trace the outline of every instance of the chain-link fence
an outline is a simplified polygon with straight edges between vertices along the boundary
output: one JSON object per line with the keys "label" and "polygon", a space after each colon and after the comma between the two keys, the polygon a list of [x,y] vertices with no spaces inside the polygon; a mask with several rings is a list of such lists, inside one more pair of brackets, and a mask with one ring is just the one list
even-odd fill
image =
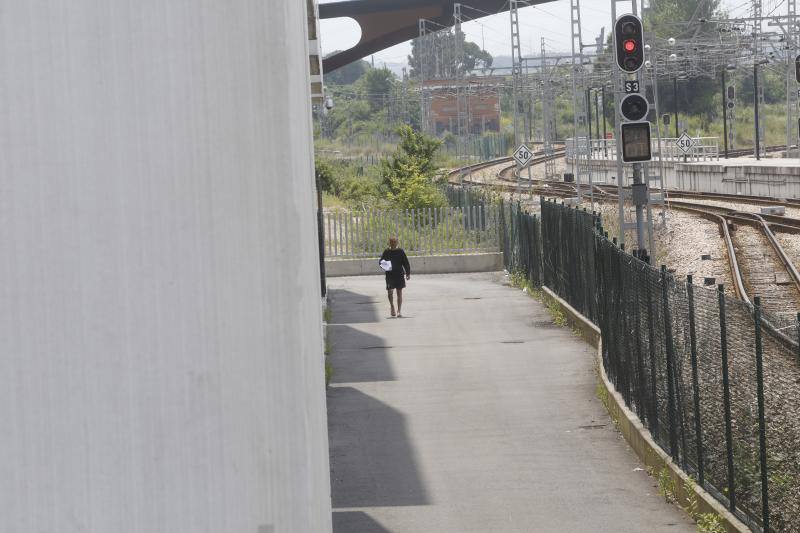
{"label": "chain-link fence", "polygon": [[611,381],[657,442],[683,469],[755,531],[800,532],[800,361],[797,342],[776,329],[761,312],[758,299],[751,305],[718,291],[677,279],[664,267],[656,269],[627,253],[604,235],[598,216],[543,199],[540,218],[522,212],[517,205],[501,205],[498,220],[505,265],[509,271],[524,275],[532,284],[548,286],[601,328],[603,365]]}

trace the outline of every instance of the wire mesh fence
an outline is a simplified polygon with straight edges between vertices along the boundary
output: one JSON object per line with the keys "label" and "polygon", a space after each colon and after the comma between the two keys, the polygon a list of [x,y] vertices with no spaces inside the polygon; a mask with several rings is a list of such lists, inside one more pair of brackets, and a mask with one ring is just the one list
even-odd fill
{"label": "wire mesh fence", "polygon": [[497,206],[489,205],[466,205],[459,207],[427,208],[404,210],[387,210],[367,209],[358,211],[325,213],[322,218],[325,237],[325,258],[341,259],[379,256],[386,247],[389,236],[396,236],[408,255],[494,252],[498,251]]}
{"label": "wire mesh fence", "polygon": [[720,286],[714,291],[673,277],[664,267],[656,269],[627,253],[604,235],[599,219],[591,213],[543,200],[540,218],[522,212],[517,205],[501,205],[498,222],[506,269],[525,276],[533,285],[546,285],[600,327],[602,335],[602,362],[608,376],[625,401],[651,433],[656,443],[699,483],[755,531],[800,532],[800,363],[797,340],[779,331],[761,312],[759,300],[752,305],[725,294]]}

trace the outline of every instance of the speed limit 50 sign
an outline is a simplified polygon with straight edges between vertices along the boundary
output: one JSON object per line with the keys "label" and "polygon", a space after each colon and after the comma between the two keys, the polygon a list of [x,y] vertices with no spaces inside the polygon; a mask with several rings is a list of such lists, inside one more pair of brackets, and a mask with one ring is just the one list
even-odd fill
{"label": "speed limit 50 sign", "polygon": [[523,143],[517,148],[513,154],[513,157],[519,167],[523,168],[529,164],[533,158],[533,153],[528,146]]}
{"label": "speed limit 50 sign", "polygon": [[688,154],[692,149],[694,145],[694,140],[684,131],[681,136],[677,138],[675,142],[678,147],[684,154]]}

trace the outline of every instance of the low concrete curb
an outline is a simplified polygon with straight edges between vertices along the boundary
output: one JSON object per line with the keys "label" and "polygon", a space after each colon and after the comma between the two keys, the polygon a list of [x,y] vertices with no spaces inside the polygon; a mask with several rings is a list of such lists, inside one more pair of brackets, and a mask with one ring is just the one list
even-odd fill
{"label": "low concrete curb", "polygon": [[[502,253],[498,252],[485,253],[421,256],[413,256],[409,258],[413,274],[433,274],[483,272],[493,272],[502,270]],[[331,259],[325,259],[326,277],[358,276],[363,275],[377,275],[382,273],[378,266],[378,257],[360,259],[345,259],[341,260]]]}
{"label": "low concrete curb", "polygon": [[710,494],[700,487],[655,443],[648,429],[643,426],[637,415],[626,406],[624,400],[607,377],[602,362],[602,342],[600,329],[551,290],[543,285],[542,289],[543,297],[560,308],[567,318],[568,323],[580,332],[582,337],[591,345],[597,348],[596,353],[599,381],[607,394],[606,408],[620,431],[636,454],[647,467],[660,471],[667,469],[674,485],[677,502],[684,510],[691,506],[689,488],[696,494],[696,514],[712,513],[720,517],[723,525],[728,533],[748,533],[752,531]]}

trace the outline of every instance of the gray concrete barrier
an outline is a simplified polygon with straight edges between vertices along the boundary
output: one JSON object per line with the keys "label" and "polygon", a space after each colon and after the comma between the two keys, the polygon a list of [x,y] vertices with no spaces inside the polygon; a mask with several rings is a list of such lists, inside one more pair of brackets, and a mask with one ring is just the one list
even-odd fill
{"label": "gray concrete barrier", "polygon": [[[424,256],[414,256],[409,258],[413,274],[465,273],[470,272],[490,272],[502,270],[502,253],[497,252],[489,253]],[[378,275],[383,273],[378,266],[378,257],[363,258],[363,259],[325,260],[326,277],[334,277],[368,275]]]}

